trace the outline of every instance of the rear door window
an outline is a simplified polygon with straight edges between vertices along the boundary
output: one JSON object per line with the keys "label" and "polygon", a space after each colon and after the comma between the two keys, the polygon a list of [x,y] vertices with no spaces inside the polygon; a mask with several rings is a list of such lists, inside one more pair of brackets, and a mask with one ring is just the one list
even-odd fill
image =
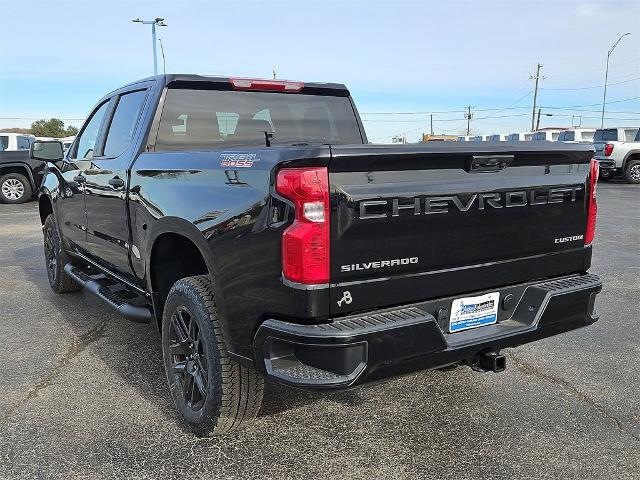
{"label": "rear door window", "polygon": [[142,111],[146,94],[146,89],[120,95],[107,135],[104,150],[104,156],[109,157],[116,157],[124,152],[132,142],[138,120]]}
{"label": "rear door window", "polygon": [[625,129],[625,141],[628,142],[634,141],[635,138],[638,131],[638,129],[633,128],[631,129]]}
{"label": "rear door window", "polygon": [[594,135],[594,142],[617,141],[618,139],[618,129],[597,129]]}
{"label": "rear door window", "polygon": [[9,137],[5,135],[1,135],[3,136],[0,136],[1,149],[5,151],[8,147],[9,143]]}
{"label": "rear door window", "polygon": [[29,150],[31,145],[30,138],[25,136],[18,136],[17,139],[17,146],[18,150]]}
{"label": "rear door window", "polygon": [[575,139],[575,132],[573,131],[564,131],[566,132],[561,132],[558,139],[560,141],[574,141]]}
{"label": "rear door window", "polygon": [[268,136],[272,145],[312,144],[361,144],[362,140],[354,111],[348,97],[264,92],[170,89],[167,93],[156,142],[156,151],[169,150],[214,149],[248,146],[266,146]]}

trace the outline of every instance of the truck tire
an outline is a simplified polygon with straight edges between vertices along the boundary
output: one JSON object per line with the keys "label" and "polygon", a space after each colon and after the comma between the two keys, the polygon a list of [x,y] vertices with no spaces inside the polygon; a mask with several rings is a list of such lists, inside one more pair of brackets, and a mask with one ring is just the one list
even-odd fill
{"label": "truck tire", "polygon": [[626,182],[636,184],[640,183],[640,160],[632,160],[628,161],[625,167],[624,176]]}
{"label": "truck tire", "polygon": [[182,278],[174,284],[169,293],[165,304],[162,325],[162,345],[165,368],[170,390],[175,406],[196,436],[206,436],[226,433],[238,427],[245,421],[256,417],[261,405],[264,388],[264,378],[254,369],[238,364],[230,358],[220,325],[210,278],[205,275]]}
{"label": "truck tire", "polygon": [[44,239],[44,252],[48,278],[50,286],[54,292],[62,294],[62,293],[75,292],[81,290],[82,286],[80,285],[65,273],[64,267],[69,261],[69,257],[63,249],[54,215],[50,214],[46,218],[43,229]]}
{"label": "truck tire", "polygon": [[13,204],[18,204],[23,203],[31,199],[32,194],[32,190],[30,182],[25,176],[18,173],[8,173],[0,178],[0,198],[4,203]]}

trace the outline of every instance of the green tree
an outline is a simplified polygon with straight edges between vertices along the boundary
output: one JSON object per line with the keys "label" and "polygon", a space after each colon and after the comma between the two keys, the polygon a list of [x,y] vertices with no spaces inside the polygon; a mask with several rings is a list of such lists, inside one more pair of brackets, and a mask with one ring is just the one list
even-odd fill
{"label": "green tree", "polygon": [[48,119],[50,120],[43,119],[33,122],[31,126],[31,133],[36,136],[41,137],[51,137],[58,138],[75,135],[78,133],[78,129],[74,126],[70,126],[65,129],[64,121],[54,118]]}

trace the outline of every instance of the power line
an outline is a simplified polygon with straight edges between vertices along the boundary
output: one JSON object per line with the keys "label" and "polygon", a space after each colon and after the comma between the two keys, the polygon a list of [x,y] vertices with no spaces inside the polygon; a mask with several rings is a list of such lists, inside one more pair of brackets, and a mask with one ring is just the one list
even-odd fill
{"label": "power line", "polygon": [[[601,85],[597,85],[593,86],[584,87],[566,88],[556,88],[540,87],[541,90],[564,91],[588,90],[591,89],[601,89],[604,87]],[[632,79],[613,83],[607,84],[610,86],[623,84],[632,82],[640,80],[640,76]]]}

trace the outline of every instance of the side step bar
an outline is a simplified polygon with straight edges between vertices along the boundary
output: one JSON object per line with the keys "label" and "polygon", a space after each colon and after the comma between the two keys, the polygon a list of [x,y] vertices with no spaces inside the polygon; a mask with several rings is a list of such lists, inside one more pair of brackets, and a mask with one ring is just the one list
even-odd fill
{"label": "side step bar", "polygon": [[122,290],[117,290],[112,288],[116,282],[101,275],[91,276],[78,267],[71,263],[67,263],[64,268],[65,272],[85,289],[99,298],[129,320],[140,323],[150,323],[153,315],[151,309],[145,305],[137,305],[131,302],[132,300],[141,298],[141,297],[127,290],[124,296]]}

